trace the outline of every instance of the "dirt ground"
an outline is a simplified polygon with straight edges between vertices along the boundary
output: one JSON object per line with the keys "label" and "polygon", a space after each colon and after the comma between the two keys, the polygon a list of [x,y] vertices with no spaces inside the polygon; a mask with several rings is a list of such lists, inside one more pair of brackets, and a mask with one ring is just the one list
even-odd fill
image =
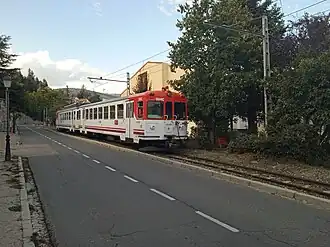
{"label": "dirt ground", "polygon": [[252,154],[242,154],[230,153],[226,150],[211,150],[190,149],[183,153],[190,156],[205,158],[214,160],[219,162],[223,162],[236,164],[245,166],[250,167],[258,168],[266,170],[295,176],[305,178],[307,178],[323,182],[330,183],[330,169],[328,168],[317,166],[312,166],[295,161],[282,159],[269,159]]}

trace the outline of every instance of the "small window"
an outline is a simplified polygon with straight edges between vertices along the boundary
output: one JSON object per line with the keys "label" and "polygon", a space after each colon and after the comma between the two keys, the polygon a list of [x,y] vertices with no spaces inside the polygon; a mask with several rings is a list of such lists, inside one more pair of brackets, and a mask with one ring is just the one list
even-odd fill
{"label": "small window", "polygon": [[94,108],[93,111],[94,115],[93,119],[97,119],[97,108]]}
{"label": "small window", "polygon": [[169,116],[168,117],[168,119],[172,119],[173,115],[172,108],[172,104],[173,106],[172,102],[166,102],[166,110],[165,115]]}
{"label": "small window", "polygon": [[134,102],[130,102],[126,104],[126,118],[133,118],[134,116],[134,111],[133,113],[134,106]]}
{"label": "small window", "polygon": [[111,105],[110,108],[110,119],[115,119],[116,117],[115,109],[115,105]]}
{"label": "small window", "polygon": [[161,119],[163,116],[163,102],[159,101],[149,101],[148,103],[147,112],[148,118],[155,119]]}
{"label": "small window", "polygon": [[123,104],[119,104],[118,106],[117,104],[117,117],[118,119],[122,119],[124,116],[124,105]]}
{"label": "small window", "polygon": [[109,117],[109,108],[110,107],[106,106],[103,108],[104,114],[104,119],[108,119]]}
{"label": "small window", "polygon": [[77,120],[80,120],[81,111],[79,109],[77,112]]}
{"label": "small window", "polygon": [[72,118],[72,112],[69,112],[69,120],[73,119]]}
{"label": "small window", "polygon": [[98,119],[102,119],[103,117],[103,110],[102,112],[103,108],[101,107],[99,107],[98,110]]}
{"label": "small window", "polygon": [[87,119],[89,118],[89,112],[87,108],[85,111],[86,120]]}
{"label": "small window", "polygon": [[137,104],[137,109],[138,113],[137,111],[137,117],[138,119],[142,119],[143,117],[143,101],[139,101]]}
{"label": "small window", "polygon": [[181,120],[185,120],[186,118],[186,104],[182,102],[175,102],[174,105],[174,114],[176,117],[176,119]]}

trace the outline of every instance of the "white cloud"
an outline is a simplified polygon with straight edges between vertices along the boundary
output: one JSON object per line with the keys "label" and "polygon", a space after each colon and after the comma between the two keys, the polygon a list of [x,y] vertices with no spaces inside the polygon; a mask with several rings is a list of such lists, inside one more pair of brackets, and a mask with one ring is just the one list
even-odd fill
{"label": "white cloud", "polygon": [[[50,87],[55,88],[62,88],[68,85],[69,87],[80,88],[84,84],[86,88],[92,90],[95,85],[90,82],[87,78],[88,76],[95,77],[103,76],[108,73],[97,68],[94,68],[83,62],[77,59],[68,59],[56,61],[52,60],[48,51],[36,51],[38,52],[19,53],[17,59],[11,67],[21,68],[23,75],[27,75],[28,68],[31,68],[37,77],[41,79],[45,78],[48,82]],[[121,93],[125,89],[126,83],[112,82],[103,86],[95,87],[95,91],[107,93]],[[111,77],[111,79],[116,79],[125,80],[125,78]]]}
{"label": "white cloud", "polygon": [[159,5],[158,7],[160,11],[169,16],[176,12],[177,8],[179,4],[183,4],[185,3],[192,4],[192,0],[161,0]]}
{"label": "white cloud", "polygon": [[96,15],[101,16],[99,17],[103,16],[101,4],[102,3],[98,1],[94,1],[92,4],[93,10],[95,11]]}

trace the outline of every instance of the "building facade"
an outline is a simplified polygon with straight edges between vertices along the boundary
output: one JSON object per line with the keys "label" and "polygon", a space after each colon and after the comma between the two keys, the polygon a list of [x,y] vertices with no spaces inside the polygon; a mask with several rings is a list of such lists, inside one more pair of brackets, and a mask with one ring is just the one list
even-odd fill
{"label": "building facade", "polygon": [[[153,62],[149,61],[142,66],[132,77],[131,75],[130,84],[130,94],[134,94],[140,90],[160,90],[167,85],[171,91],[176,91],[169,86],[168,82],[172,80],[176,80],[180,78],[184,73],[184,71],[178,68],[175,72],[171,71],[170,64],[163,62]],[[128,96],[128,90],[126,89],[121,93],[121,97]]]}

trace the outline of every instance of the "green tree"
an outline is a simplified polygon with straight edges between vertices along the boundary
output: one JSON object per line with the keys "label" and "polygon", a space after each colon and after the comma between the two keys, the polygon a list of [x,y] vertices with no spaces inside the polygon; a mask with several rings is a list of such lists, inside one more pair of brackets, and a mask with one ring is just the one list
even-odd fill
{"label": "green tree", "polygon": [[87,99],[91,97],[91,96],[90,92],[86,89],[85,85],[82,85],[81,89],[80,90],[77,95],[77,98],[82,99]]}
{"label": "green tree", "polygon": [[10,66],[15,59],[16,55],[12,54],[9,51],[11,43],[10,45],[11,36],[1,35],[0,36],[0,67],[6,68],[6,67]]}
{"label": "green tree", "polygon": [[[177,26],[182,34],[175,43],[168,42],[171,48],[170,57],[173,69],[179,67],[185,70],[185,75],[178,81],[171,82],[173,86],[184,93],[189,99],[190,116],[196,121],[200,120],[209,130],[210,138],[214,140],[214,133],[217,128],[217,123],[221,123],[222,129],[228,128],[228,121],[235,115],[248,119],[250,132],[256,132],[256,123],[257,115],[263,108],[262,87],[263,69],[261,40],[254,33],[261,33],[261,15],[265,13],[271,15],[270,27],[275,26],[274,32],[284,32],[282,16],[273,1],[266,1],[266,3],[259,3],[262,1],[231,0],[220,1],[208,0],[195,1],[191,5],[185,4],[179,6],[179,11],[182,15],[182,20],[178,21]],[[242,33],[223,28],[213,27],[204,23],[233,26],[238,29],[250,31]]]}

